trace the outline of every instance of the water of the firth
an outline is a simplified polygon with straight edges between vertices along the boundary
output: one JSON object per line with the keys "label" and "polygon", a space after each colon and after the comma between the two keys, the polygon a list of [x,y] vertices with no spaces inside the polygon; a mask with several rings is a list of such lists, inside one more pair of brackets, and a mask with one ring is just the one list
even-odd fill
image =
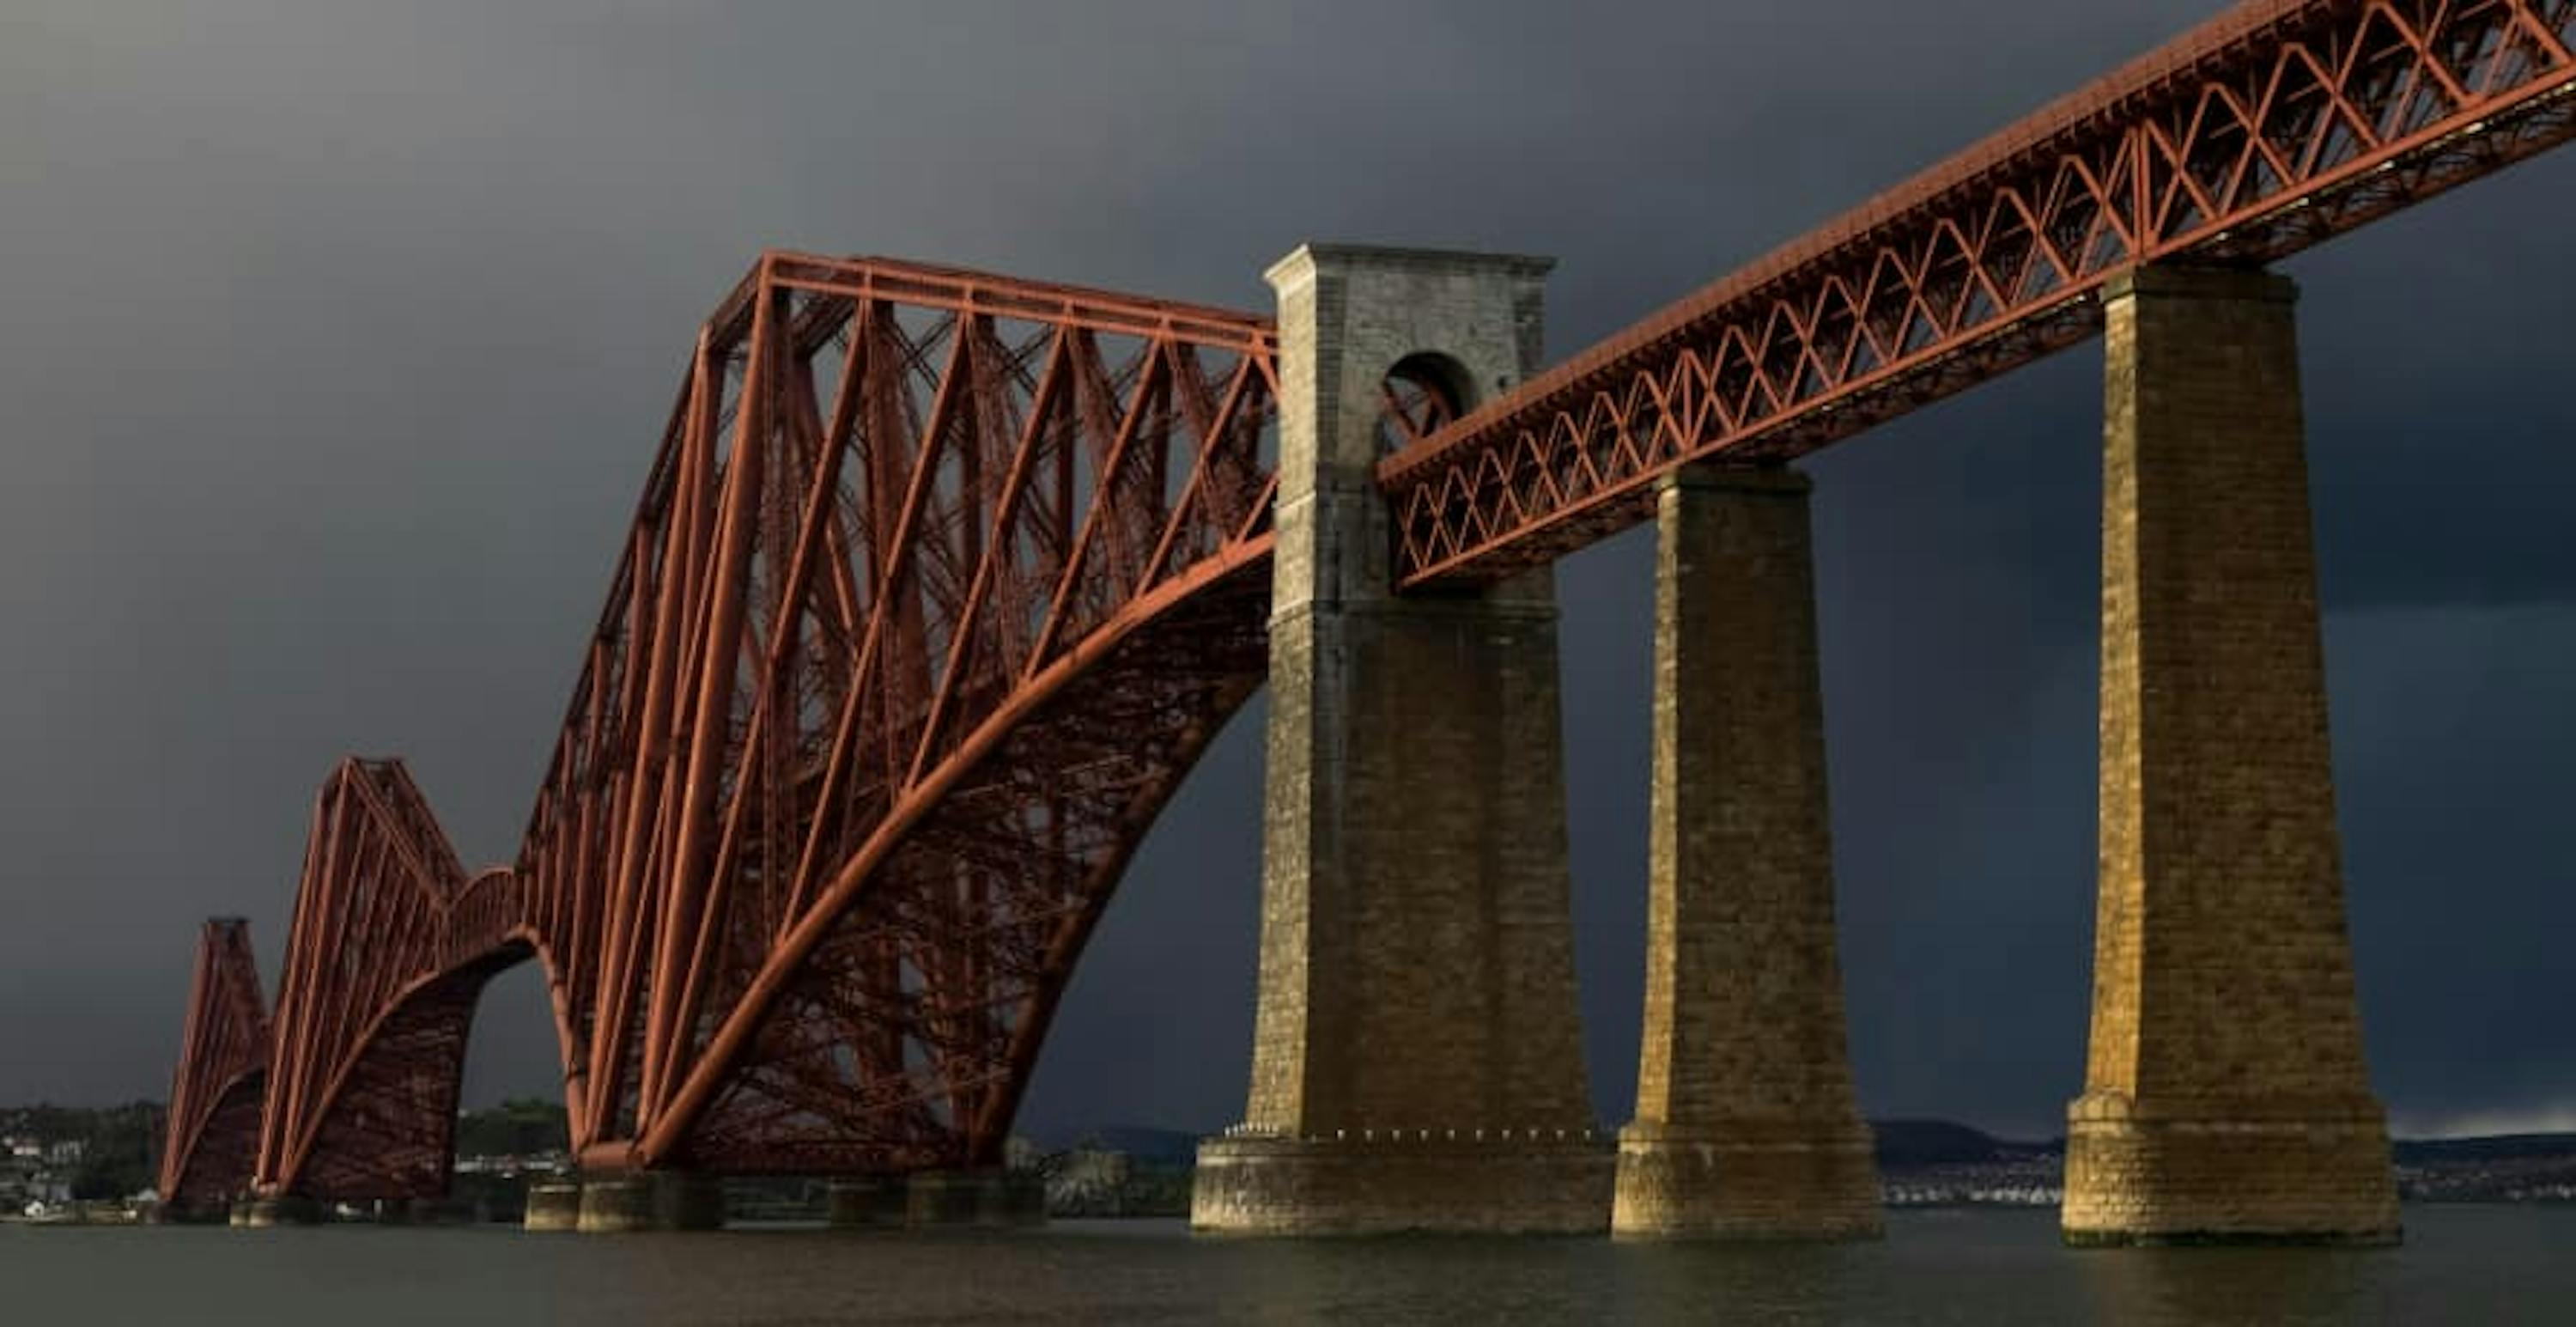
{"label": "water of the firth", "polygon": [[2073,1252],[2058,1246],[2052,1213],[1898,1214],[1880,1245],[1809,1249],[1666,1246],[1591,1240],[1400,1239],[1280,1242],[1193,1241],[1177,1223],[1061,1223],[1043,1232],[939,1235],[758,1231],[635,1237],[529,1236],[505,1229],[340,1228],[253,1232],[216,1228],[0,1228],[0,1321],[11,1323],[224,1323],[493,1327],[498,1324],[819,1324],[849,1322],[1659,1323],[1822,1324],[2393,1324],[2576,1323],[2576,1207],[2416,1208],[2407,1210],[2408,1244],[2392,1251],[2198,1250]]}

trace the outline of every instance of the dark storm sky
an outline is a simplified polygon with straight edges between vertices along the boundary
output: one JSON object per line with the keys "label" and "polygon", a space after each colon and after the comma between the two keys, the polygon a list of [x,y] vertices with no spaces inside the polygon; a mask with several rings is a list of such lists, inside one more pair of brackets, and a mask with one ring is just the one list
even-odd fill
{"label": "dark storm sky", "polygon": [[[1550,344],[1566,354],[2217,10],[2215,0],[1845,0],[1841,3],[691,4],[9,0],[0,24],[0,1099],[104,1100],[165,1091],[198,919],[245,912],[275,962],[314,786],[343,751],[406,755],[469,861],[510,853],[695,324],[763,245],[895,254],[1259,309],[1262,267],[1308,237],[1555,253]],[[2405,1130],[2576,1124],[2575,857],[2567,833],[2576,731],[2575,151],[2535,163],[2298,260],[2338,772],[2368,1043],[2379,1088]],[[1865,1108],[2049,1134],[2081,1076],[2092,896],[2099,351],[2083,348],[1816,459],[1819,579],[1852,1042]],[[1110,1120],[1215,1127],[1240,1110],[1253,1005],[1258,707],[1232,729],[1148,843],[1076,980],[1023,1119],[1039,1131]],[[1628,1115],[1639,1004],[1650,538],[1632,534],[1565,564],[1566,709],[1584,1000],[1602,1118]],[[476,1036],[471,1095],[554,1090],[541,987],[521,973],[495,986]]]}

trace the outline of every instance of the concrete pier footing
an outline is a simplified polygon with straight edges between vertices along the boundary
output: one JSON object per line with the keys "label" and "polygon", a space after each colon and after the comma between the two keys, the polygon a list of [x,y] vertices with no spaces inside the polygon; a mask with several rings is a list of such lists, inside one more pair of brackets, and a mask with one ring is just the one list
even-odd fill
{"label": "concrete pier footing", "polygon": [[2085,1095],[2070,1106],[2063,1230],[2069,1243],[2394,1242],[2400,1230],[2383,1114],[2368,1085],[2346,923],[2332,785],[2291,282],[2259,271],[2146,267],[2107,287],[2099,868],[2094,993]]}
{"label": "concrete pier footing", "polygon": [[522,1228],[534,1232],[570,1232],[578,1229],[582,1202],[582,1185],[578,1181],[536,1182],[528,1186]]}
{"label": "concrete pier footing", "polygon": [[1607,1226],[1611,1161],[1606,1143],[1556,1145],[1593,1129],[1575,1005],[1552,571],[1481,589],[1398,597],[1391,585],[1389,517],[1372,469],[1392,441],[1389,397],[1414,394],[1463,411],[1529,373],[1539,361],[1544,260],[1310,244],[1268,273],[1279,300],[1280,427],[1263,856],[1263,930],[1253,1073],[1243,1126],[1203,1145],[1191,1219],[1198,1230],[1247,1233],[1405,1229],[1597,1231]]}
{"label": "concrete pier footing", "polygon": [[1193,1196],[1192,1225],[1202,1231],[1252,1235],[1324,1235],[1424,1231],[1566,1235],[1599,1234],[1604,1227],[1613,1161],[1607,1140],[1579,1132],[1559,1139],[1554,1130],[1516,1134],[1498,1129],[1455,1138],[1450,1131],[1364,1131],[1363,1137],[1287,1139],[1246,1134],[1210,1139],[1201,1145]]}
{"label": "concrete pier footing", "polygon": [[884,1229],[900,1228],[905,1224],[909,1200],[909,1187],[905,1176],[836,1179],[828,1184],[826,1196],[828,1225],[835,1230]]}
{"label": "concrete pier footing", "polygon": [[915,1228],[964,1227],[999,1228],[1036,1226],[1046,1222],[1044,1182],[1038,1175],[991,1168],[967,1170],[917,1172],[907,1179],[904,1223]]}
{"label": "concrete pier footing", "polygon": [[320,1224],[326,1215],[322,1204],[311,1198],[291,1194],[250,1200],[239,1223],[251,1228],[268,1228]]}
{"label": "concrete pier footing", "polygon": [[477,1222],[475,1205],[446,1197],[416,1197],[414,1198],[377,1200],[368,1205],[365,1218],[375,1224],[397,1226],[471,1225]]}
{"label": "concrete pier footing", "polygon": [[1787,469],[1691,466],[1659,485],[1646,996],[1636,1120],[1621,1132],[1612,1228],[1620,1236],[1809,1239],[1875,1238],[1883,1227],[1870,1135],[1856,1108],[1848,1058],[1835,922],[1821,695],[1816,644],[1807,478]]}
{"label": "concrete pier footing", "polygon": [[726,1217],[722,1185],[716,1177],[677,1171],[645,1171],[583,1179],[575,1228],[584,1233],[623,1233],[653,1231],[700,1231],[722,1229]]}

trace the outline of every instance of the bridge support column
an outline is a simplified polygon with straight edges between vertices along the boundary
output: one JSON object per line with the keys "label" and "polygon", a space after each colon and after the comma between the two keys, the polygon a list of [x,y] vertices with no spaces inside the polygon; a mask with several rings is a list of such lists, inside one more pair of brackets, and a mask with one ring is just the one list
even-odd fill
{"label": "bridge support column", "polygon": [[1599,1231],[1607,1226],[1612,1158],[1592,1131],[1574,990],[1552,572],[1540,571],[1490,589],[1399,597],[1391,591],[1389,515],[1372,477],[1387,435],[1389,387],[1462,410],[1531,370],[1539,354],[1543,260],[1317,245],[1297,250],[1268,274],[1279,295],[1281,444],[1272,622],[1260,985],[1253,1072],[1244,1124],[1201,1146],[1192,1217],[1199,1230],[1250,1233],[1440,1230]]}
{"label": "bridge support column", "polygon": [[1849,1068],[1836,940],[1806,476],[1786,469],[1688,468],[1660,485],[1647,985],[1636,1119],[1621,1134],[1612,1229],[1620,1235],[1800,1239],[1872,1238],[1883,1229],[1871,1138],[1857,1111]]}
{"label": "bridge support column", "polygon": [[2260,272],[2144,269],[2108,288],[2099,879],[2094,992],[2086,1091],[2070,1108],[2063,1232],[2073,1244],[2223,1241],[2393,1242],[2400,1233],[2383,1114],[2367,1083],[2346,926],[2333,800],[2290,281]]}
{"label": "bridge support column", "polygon": [[626,1233],[650,1231],[700,1231],[721,1229],[725,1221],[724,1196],[720,1180],[713,1176],[681,1171],[642,1171],[583,1179],[575,1228],[583,1233]]}

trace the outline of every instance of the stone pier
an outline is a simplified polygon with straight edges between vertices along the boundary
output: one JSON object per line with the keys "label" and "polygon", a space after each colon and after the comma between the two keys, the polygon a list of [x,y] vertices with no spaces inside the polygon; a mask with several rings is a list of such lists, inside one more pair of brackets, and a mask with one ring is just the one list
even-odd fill
{"label": "stone pier", "polygon": [[717,1177],[681,1171],[640,1171],[583,1178],[575,1227],[581,1233],[625,1233],[655,1231],[701,1231],[721,1229],[725,1222],[725,1202],[721,1182]]}
{"label": "stone pier", "polygon": [[1425,1230],[1600,1231],[1608,1225],[1612,1156],[1592,1130],[1574,988],[1552,571],[1484,589],[1400,597],[1391,591],[1389,515],[1371,472],[1389,442],[1388,388],[1462,411],[1518,381],[1539,362],[1545,260],[1312,244],[1270,270],[1279,301],[1281,456],[1277,501],[1264,840],[1263,923],[1254,1063],[1245,1122],[1201,1147],[1192,1218],[1197,1229],[1251,1234]]}
{"label": "stone pier", "polygon": [[289,1226],[304,1226],[321,1224],[326,1216],[324,1205],[316,1200],[297,1194],[286,1194],[252,1198],[238,1224],[261,1229]]}
{"label": "stone pier", "polygon": [[2400,1233],[2383,1114],[2367,1083],[2346,924],[2331,780],[2291,281],[2256,271],[2146,268],[2107,289],[2099,887],[2093,1008],[2085,1095],[2070,1106],[2063,1227],[2077,1244],[2227,1241],[2394,1242]]}
{"label": "stone pier", "polygon": [[827,1185],[827,1218],[830,1228],[837,1230],[882,1229],[899,1228],[906,1224],[909,1186],[903,1176],[838,1178]]}
{"label": "stone pier", "polygon": [[994,1168],[916,1172],[909,1177],[904,1222],[915,1228],[951,1227],[1003,1228],[1040,1226],[1046,1221],[1044,1184],[1039,1175]]}
{"label": "stone pier", "polygon": [[532,1183],[528,1188],[523,1219],[523,1229],[534,1232],[570,1232],[579,1228],[582,1187],[578,1182]]}
{"label": "stone pier", "polygon": [[1612,1229],[1623,1236],[1819,1239],[1875,1238],[1883,1229],[1870,1134],[1856,1108],[1848,1059],[1836,936],[1806,477],[1792,470],[1691,466],[1659,486],[1647,982],[1636,1119],[1621,1134]]}

